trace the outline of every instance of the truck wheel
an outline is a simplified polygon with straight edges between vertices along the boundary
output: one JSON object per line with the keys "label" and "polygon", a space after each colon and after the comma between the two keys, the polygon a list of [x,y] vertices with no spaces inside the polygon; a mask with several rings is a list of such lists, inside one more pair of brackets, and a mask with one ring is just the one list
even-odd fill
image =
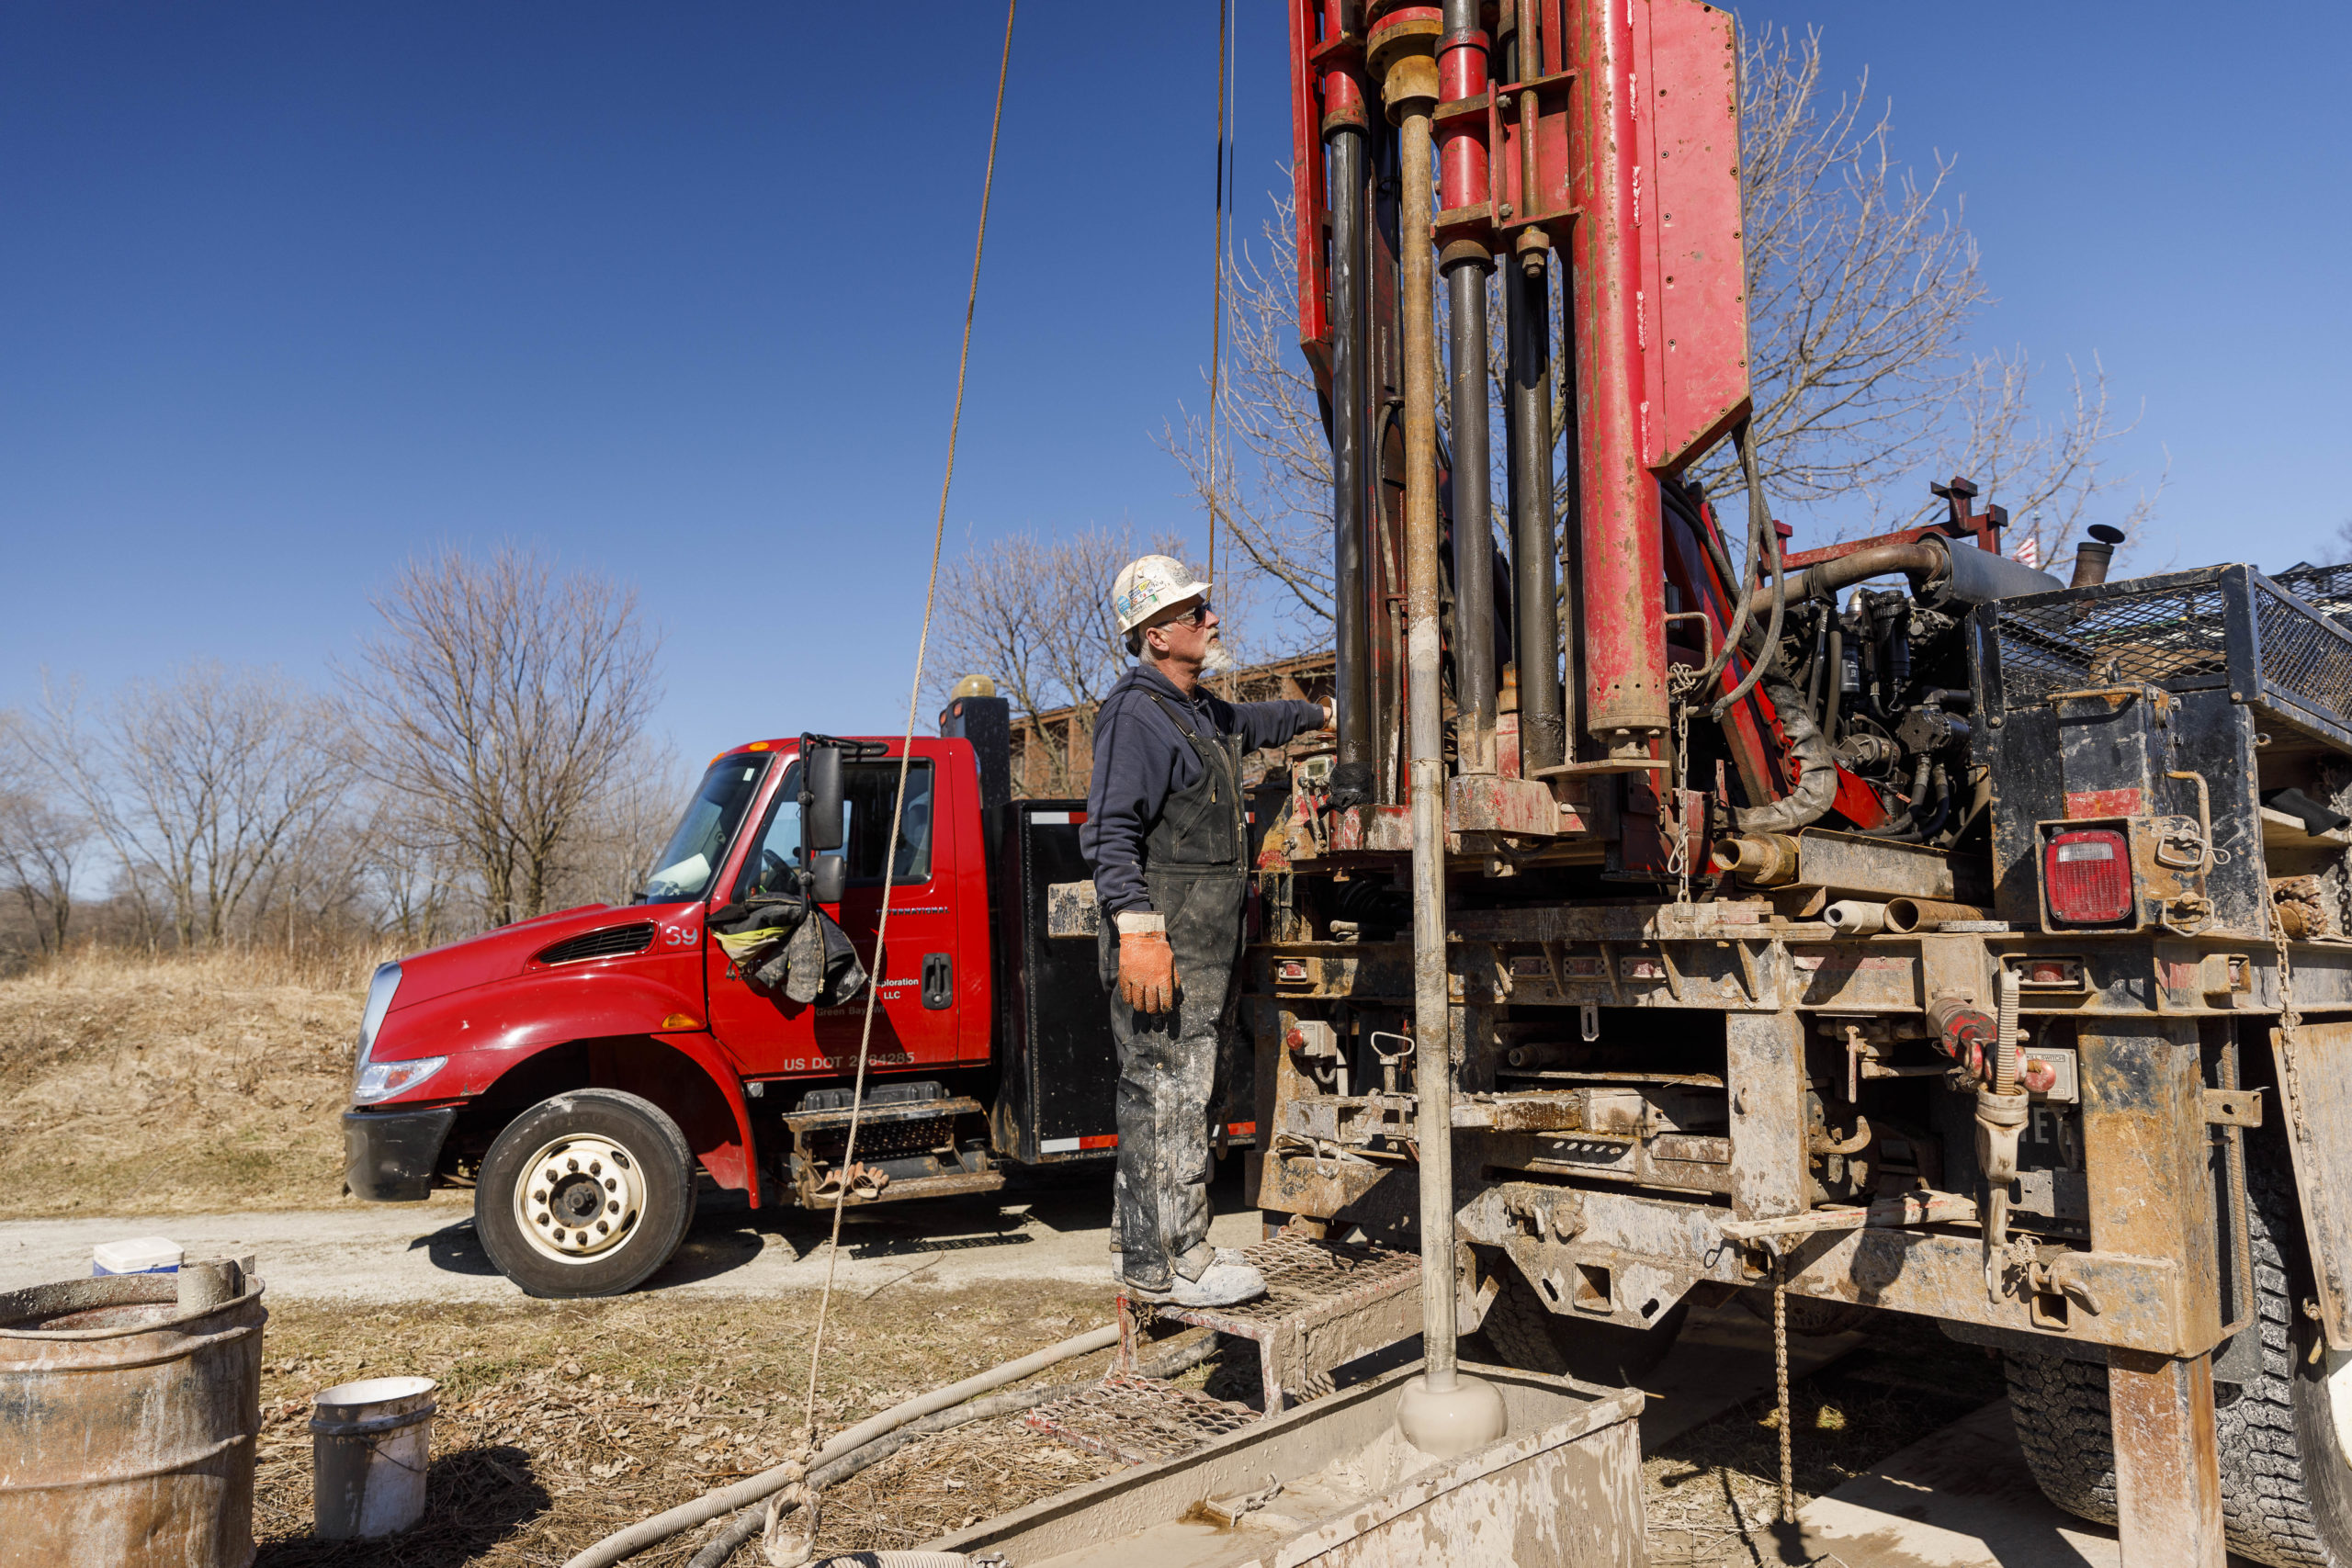
{"label": "truck wheel", "polygon": [[[2268,1149],[2247,1149],[2249,1212],[2262,1372],[2232,1393],[2228,1385],[2217,1385],[2216,1427],[2226,1534],[2231,1551],[2275,1568],[2352,1568],[2352,1357],[2330,1352],[2312,1359],[2319,1330],[2296,1307],[2309,1287],[2296,1244],[2298,1212],[2292,1186]],[[2064,1509],[2108,1524],[2117,1517],[2107,1367],[2048,1355],[2012,1353],[2007,1357],[2013,1419],[2030,1466],[2046,1496]]]}
{"label": "truck wheel", "polygon": [[683,1239],[695,1211],[695,1156],[675,1122],[651,1101],[618,1090],[590,1089],[552,1097],[521,1114],[498,1135],[480,1168],[475,1207],[478,1234],[494,1266],[531,1296],[558,1298],[603,1297],[631,1291],[670,1258]]}
{"label": "truck wheel", "polygon": [[1489,1308],[1481,1331],[1506,1363],[1521,1370],[1615,1387],[1630,1385],[1653,1370],[1671,1348],[1688,1315],[1688,1303],[1679,1303],[1648,1327],[1640,1329],[1570,1318],[1550,1311],[1522,1275],[1507,1265],[1500,1270],[1501,1287]]}

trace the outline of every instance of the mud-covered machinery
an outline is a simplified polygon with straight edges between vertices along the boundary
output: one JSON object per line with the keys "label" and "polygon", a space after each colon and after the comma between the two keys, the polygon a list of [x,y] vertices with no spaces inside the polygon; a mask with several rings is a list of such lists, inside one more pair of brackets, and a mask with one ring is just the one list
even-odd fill
{"label": "mud-covered machinery", "polygon": [[[1955,478],[1927,523],[1816,549],[1770,514],[1748,446],[1736,41],[1728,15],[1686,0],[1461,0],[1440,6],[1291,0],[1302,326],[1328,406],[1336,475],[1337,743],[1272,778],[1257,816],[1261,924],[1250,979],[1262,1153],[1252,1180],[1267,1218],[1315,1233],[1413,1245],[1420,1168],[1452,1161],[1461,1314],[1520,1364],[1623,1380],[1664,1351],[1689,1302],[1781,1292],[1800,1330],[1902,1310],[2005,1352],[2027,1457],[2062,1506],[2120,1522],[2128,1563],[2220,1563],[2224,1546],[2274,1564],[2352,1562],[2352,968],[2345,855],[2352,833],[2352,647],[2337,571],[2227,566],[2109,582],[2111,534],[2082,545],[2067,585],[2002,554],[2003,510]],[[1487,290],[1507,321],[1502,522],[1489,516]],[[1732,537],[1694,473],[1715,452],[1735,475]],[[1450,304],[1444,377],[1433,300]]]}

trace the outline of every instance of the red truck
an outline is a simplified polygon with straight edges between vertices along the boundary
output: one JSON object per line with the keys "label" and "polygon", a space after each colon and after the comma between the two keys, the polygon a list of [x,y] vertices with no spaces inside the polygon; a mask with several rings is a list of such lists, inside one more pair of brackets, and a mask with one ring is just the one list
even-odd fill
{"label": "red truck", "polygon": [[[1090,925],[1078,835],[1082,802],[1011,799],[1009,705],[1001,698],[959,696],[941,716],[941,738],[915,739],[893,867],[888,954],[874,952],[900,741],[811,737],[752,742],[715,757],[639,902],[554,912],[381,966],[374,976],[361,1029],[351,1107],[344,1116],[348,1190],[371,1201],[421,1201],[435,1187],[472,1187],[481,1241],[499,1269],[535,1296],[596,1296],[631,1290],[668,1259],[687,1231],[702,1179],[761,1205],[830,1207],[841,1181],[865,995],[835,1007],[796,1004],[741,974],[708,929],[711,913],[760,891],[788,892],[803,878],[853,940],[877,991],[854,1202],[973,1193],[1001,1186],[1007,1167],[1104,1157],[1114,1146],[1114,1060],[1094,941],[1071,940]],[[1049,904],[1067,935],[1047,936]]]}

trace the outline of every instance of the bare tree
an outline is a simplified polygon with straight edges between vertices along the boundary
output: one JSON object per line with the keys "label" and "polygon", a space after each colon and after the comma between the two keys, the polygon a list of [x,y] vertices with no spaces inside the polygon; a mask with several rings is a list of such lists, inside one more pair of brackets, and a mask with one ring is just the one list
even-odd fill
{"label": "bare tree", "polygon": [[[1831,521],[1830,535],[1890,526],[1868,516],[1890,487],[1905,514],[1927,502],[1927,479],[1965,471],[2035,535],[2042,559],[2053,561],[2096,512],[2131,531],[2145,519],[2155,497],[2120,498],[2132,477],[2111,472],[2112,445],[2134,426],[2114,419],[2103,370],[2074,377],[2073,398],[2052,412],[2033,396],[2038,377],[2025,354],[1972,357],[1963,348],[1990,298],[1946,159],[1915,174],[1894,155],[1891,109],[1870,96],[1867,76],[1832,103],[1824,93],[1819,36],[1758,31],[1745,46],[1742,130],[1752,376],[1762,479],[1776,504],[1819,507],[1851,499],[1869,503],[1862,516]],[[1203,416],[1182,412],[1160,436],[1206,512],[1213,508],[1272,600],[1292,606],[1287,637],[1300,645],[1329,636],[1331,478],[1319,400],[1299,353],[1291,197],[1284,181],[1260,243],[1235,260],[1216,459],[1210,463]],[[1702,466],[1700,477],[1736,505],[1742,491],[1726,446]],[[1566,438],[1568,355],[1554,353],[1555,447]],[[1488,332],[1498,421],[1505,338],[1495,290]],[[1573,502],[1563,466],[1555,492],[1562,515]],[[1498,496],[1503,440],[1491,438]],[[1553,268],[1554,310],[1559,310],[1559,268]]]}
{"label": "bare tree", "polygon": [[695,783],[673,747],[640,742],[588,805],[561,845],[561,863],[557,881],[561,900],[624,904],[637,899],[643,891],[655,858],[666,842]]}
{"label": "bare tree", "polygon": [[1968,372],[1960,352],[1976,312],[1988,301],[1974,241],[1962,222],[1960,198],[1945,196],[1953,164],[1941,158],[1922,177],[1893,154],[1891,107],[1871,101],[1867,75],[1832,105],[1824,98],[1818,32],[1797,38],[1766,29],[1747,43],[1743,62],[1742,150],[1747,219],[1744,228],[1758,459],[1769,493],[1781,502],[1815,502],[1872,491],[1892,479],[1915,478]]}
{"label": "bare tree", "polygon": [[30,728],[21,714],[0,712],[0,884],[20,902],[39,952],[62,952],[70,932],[74,906],[74,877],[82,851],[91,834],[87,817],[61,807],[51,792],[50,781],[35,758]]}
{"label": "bare tree", "polygon": [[2053,571],[2065,567],[2082,527],[2104,520],[2134,538],[2153,513],[2168,475],[2159,475],[2153,488],[2138,486],[2135,475],[2112,472],[2112,443],[2137,427],[2138,419],[2118,425],[2111,415],[2106,371],[2095,355],[2088,378],[2068,359],[2069,394],[2054,419],[2040,412],[2030,392],[2041,371],[2019,348],[2009,355],[1978,356],[1970,367],[1958,413],[1946,432],[1935,471],[1965,474],[2008,509],[2012,521],[2004,547],[2030,556]]}
{"label": "bare tree", "polygon": [[1212,462],[1205,417],[1180,409],[1179,421],[1165,424],[1159,443],[1180,465],[1205,515],[1214,510],[1228,540],[1266,584],[1286,634],[1269,639],[1279,645],[1314,646],[1329,640],[1332,617],[1332,467],[1317,389],[1298,349],[1297,285],[1291,195],[1279,189],[1271,195],[1275,213],[1262,227],[1263,252],[1245,246],[1234,260],[1227,286],[1232,299],[1217,413],[1222,436]]}
{"label": "bare tree", "polygon": [[1091,714],[1130,662],[1109,608],[1110,587],[1119,568],[1137,555],[1153,552],[1182,556],[1182,542],[1165,537],[1139,546],[1130,532],[1091,525],[1066,536],[1042,539],[1029,531],[1002,536],[951,566],[938,602],[934,684],[942,694],[966,673],[986,673],[1010,701],[1018,723],[1033,724],[1047,710],[1075,705],[1083,709],[1079,729],[1065,750],[1053,750],[1044,787],[1047,795],[1069,794],[1091,750]]}
{"label": "bare tree", "polygon": [[334,814],[351,775],[353,749],[331,705],[268,671],[232,671],[217,663],[197,663],[166,682],[133,681],[93,710],[85,710],[78,687],[46,685],[39,759],[77,803],[109,850],[151,934],[167,930],[182,947],[218,945],[236,934],[239,919],[281,857],[294,853]]}
{"label": "bare tree", "polygon": [[486,919],[501,925],[546,911],[568,836],[633,755],[661,687],[656,671],[660,637],[641,618],[634,591],[589,570],[559,574],[553,563],[527,550],[505,547],[481,561],[455,550],[411,562],[372,603],[383,621],[345,681],[345,708],[371,740],[364,754],[369,773],[445,838],[477,879]]}

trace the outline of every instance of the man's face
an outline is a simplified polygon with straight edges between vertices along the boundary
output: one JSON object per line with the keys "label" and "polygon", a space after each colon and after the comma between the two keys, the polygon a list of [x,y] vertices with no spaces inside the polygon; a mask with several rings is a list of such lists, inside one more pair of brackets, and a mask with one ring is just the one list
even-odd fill
{"label": "man's face", "polygon": [[1199,595],[1173,606],[1168,615],[1148,629],[1147,636],[1164,659],[1172,659],[1195,667],[1208,664],[1221,642],[1220,619]]}

